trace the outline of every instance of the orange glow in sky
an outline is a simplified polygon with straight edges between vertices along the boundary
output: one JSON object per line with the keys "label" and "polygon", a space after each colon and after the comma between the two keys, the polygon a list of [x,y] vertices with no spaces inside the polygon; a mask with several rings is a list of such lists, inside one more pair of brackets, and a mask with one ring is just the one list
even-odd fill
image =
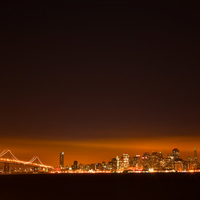
{"label": "orange glow in sky", "polygon": [[140,154],[141,156],[145,152],[151,153],[152,151],[163,152],[165,158],[167,155],[167,153],[171,153],[171,150],[176,146],[180,151],[180,157],[186,160],[188,156],[193,156],[194,145],[198,149],[196,150],[200,149],[200,138],[196,136],[191,137],[185,136],[181,137],[159,137],[151,138],[149,137],[139,138],[105,139],[76,140],[65,140],[61,141],[55,140],[37,140],[9,138],[1,138],[1,152],[6,148],[10,149],[17,158],[21,160],[25,160],[29,161],[34,155],[38,156],[44,164],[51,165],[55,167],[59,165],[59,153],[63,151],[65,152],[65,165],[71,166],[74,160],[76,160],[80,163],[87,164],[100,162],[104,161],[109,162],[113,157],[120,156],[125,152],[128,152],[131,157]]}

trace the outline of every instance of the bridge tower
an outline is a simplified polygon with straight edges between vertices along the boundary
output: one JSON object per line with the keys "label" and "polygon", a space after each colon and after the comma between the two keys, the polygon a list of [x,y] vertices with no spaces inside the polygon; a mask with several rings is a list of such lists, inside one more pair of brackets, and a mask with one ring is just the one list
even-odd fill
{"label": "bridge tower", "polygon": [[37,172],[41,169],[41,165],[43,165],[43,164],[39,158],[38,156],[34,156],[29,162],[33,164],[35,164],[39,166],[34,166],[33,169],[33,173],[39,173]]}

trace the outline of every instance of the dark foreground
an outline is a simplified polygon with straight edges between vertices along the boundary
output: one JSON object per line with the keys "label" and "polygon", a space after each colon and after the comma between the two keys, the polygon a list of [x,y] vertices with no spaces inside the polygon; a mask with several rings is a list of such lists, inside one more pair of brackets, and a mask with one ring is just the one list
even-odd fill
{"label": "dark foreground", "polygon": [[59,200],[67,199],[80,200],[84,199],[105,200],[136,200],[134,199],[141,200],[160,200],[164,199],[173,200],[183,200],[185,199],[200,200],[200,174],[180,174],[175,174],[44,174],[22,175],[0,175],[0,199],[5,200],[15,199],[18,200],[42,200],[52,199]]}

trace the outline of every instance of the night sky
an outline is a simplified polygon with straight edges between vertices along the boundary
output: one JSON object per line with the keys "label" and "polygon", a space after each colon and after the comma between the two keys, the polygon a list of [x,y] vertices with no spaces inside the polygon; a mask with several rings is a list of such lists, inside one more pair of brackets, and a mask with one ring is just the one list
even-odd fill
{"label": "night sky", "polygon": [[57,1],[43,1],[43,3],[37,3],[33,1],[21,2],[1,1],[0,6],[1,47],[0,76],[0,152],[9,147],[18,158],[27,159],[37,153],[46,164],[58,165],[59,152],[65,151],[65,163],[70,164],[77,159],[81,162],[102,162],[103,157],[107,160],[126,151],[132,155],[146,151],[155,150],[170,152],[175,145],[183,151],[192,151],[195,144],[200,150],[200,105],[200,97],[199,93],[200,81],[200,58],[199,54],[200,48],[199,8],[195,2],[173,1],[160,1],[148,3],[144,1],[140,3],[124,1],[101,1],[78,3],[65,3]]}

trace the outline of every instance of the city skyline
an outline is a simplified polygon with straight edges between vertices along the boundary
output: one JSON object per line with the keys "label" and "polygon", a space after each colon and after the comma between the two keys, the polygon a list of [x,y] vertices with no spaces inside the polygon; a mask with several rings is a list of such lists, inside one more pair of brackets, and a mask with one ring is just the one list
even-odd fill
{"label": "city skyline", "polygon": [[44,162],[55,166],[58,162],[57,155],[61,152],[65,152],[66,164],[71,163],[75,159],[84,162],[95,162],[99,160],[106,159],[127,151],[133,154],[142,154],[143,149],[147,151],[161,151],[165,153],[175,146],[179,147],[185,158],[194,146],[200,147],[200,99],[199,90],[200,82],[199,65],[199,22],[197,17],[199,12],[194,3],[190,3],[166,2],[152,2],[141,3],[117,1],[99,1],[91,3],[83,2],[79,4],[65,2],[56,4],[55,0],[40,4],[27,2],[1,3],[1,23],[2,52],[0,64],[0,90],[1,94],[0,103],[1,108],[0,117],[0,146],[2,150],[7,148],[11,149],[24,160],[30,160],[29,155],[37,154]]}
{"label": "city skyline", "polygon": [[0,30],[1,46],[0,73],[0,177],[1,199],[11,200],[16,199],[34,200],[55,199],[63,200],[67,199],[118,200],[126,199],[155,200],[199,199],[200,159],[200,52],[199,7],[198,1],[131,1],[127,0],[63,1],[58,0],[32,1],[16,1],[0,0]]}
{"label": "city skyline", "polygon": [[76,160],[72,163],[74,164],[66,167],[57,169],[64,172],[75,173],[87,173],[87,171],[92,172],[100,172],[100,173],[108,171],[116,173],[132,173],[137,172],[135,173],[142,172],[183,172],[200,172],[200,163],[198,159],[198,154],[195,146],[192,154],[194,156],[188,156],[187,160],[181,159],[180,152],[178,148],[173,148],[171,152],[167,154],[167,157],[164,157],[162,152],[158,152],[152,151],[151,153],[147,152],[144,152],[143,155],[136,155],[132,156],[127,152],[123,153],[122,156],[117,156],[111,159],[107,162],[90,163],[86,164],[80,163]]}
{"label": "city skyline", "polygon": [[55,167],[43,164],[38,156],[34,156],[31,160],[27,161],[23,161],[17,158],[11,151],[12,150],[7,149],[0,153],[0,173],[128,173],[151,172],[200,172],[200,163],[198,159],[198,155],[196,147],[194,147],[193,156],[188,156],[186,160],[181,157],[179,148],[173,148],[171,152],[165,157],[161,151],[159,152],[154,151],[150,152],[145,152],[141,155],[131,155],[127,152],[123,152],[122,156],[117,156],[111,159],[107,162],[105,161],[93,163],[81,163],[80,164],[78,160],[74,160],[72,165],[64,165],[65,161],[64,152],[59,153],[59,163],[58,167]]}
{"label": "city skyline", "polygon": [[[91,140],[93,141],[68,141],[68,144],[64,141],[59,141],[55,142],[55,140],[49,141],[43,141],[35,140],[35,144],[31,141],[23,140],[25,141],[15,139],[16,145],[19,141],[21,147],[18,146],[10,148],[15,154],[18,157],[22,160],[29,160],[31,155],[38,155],[44,163],[47,163],[55,167],[59,165],[59,160],[58,156],[61,152],[65,152],[65,165],[71,165],[75,159],[82,163],[96,163],[104,161],[108,162],[110,158],[118,156],[123,152],[127,152],[131,155],[141,155],[145,152],[162,152],[165,157],[169,153],[169,149],[176,148],[180,149],[181,153],[181,157],[186,161],[188,157],[193,155],[192,151],[195,146],[199,150],[200,143],[197,137],[192,139],[189,137],[182,138],[184,137],[161,138],[160,141],[157,137],[155,138],[147,138],[147,140],[141,139],[133,139],[121,140],[123,139],[115,140],[111,139],[110,141],[106,140],[106,142],[102,140],[97,141]],[[5,144],[6,144],[6,141],[1,141]],[[5,149],[9,146],[6,145],[4,149]],[[39,148],[41,144],[43,148]]]}

